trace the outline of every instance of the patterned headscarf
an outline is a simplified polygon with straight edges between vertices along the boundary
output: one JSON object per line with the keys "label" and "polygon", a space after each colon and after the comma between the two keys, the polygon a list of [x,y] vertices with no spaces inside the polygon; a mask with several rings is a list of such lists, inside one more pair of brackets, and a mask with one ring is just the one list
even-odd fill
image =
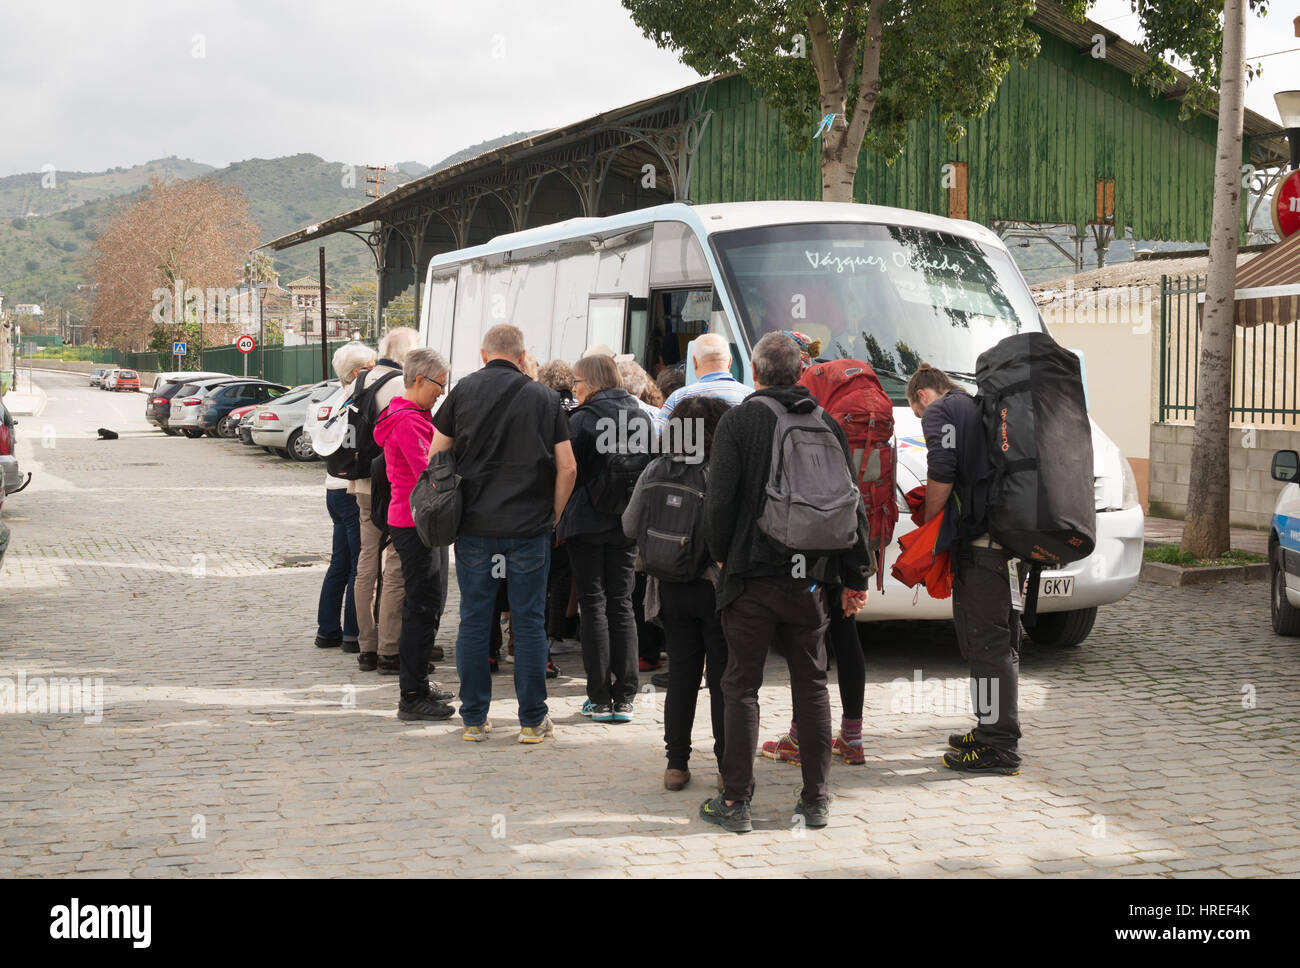
{"label": "patterned headscarf", "polygon": [[820,355],[821,342],[800,332],[789,330],[782,330],[783,334],[791,338],[799,346],[801,354],[801,363],[803,368],[810,366],[813,359]]}

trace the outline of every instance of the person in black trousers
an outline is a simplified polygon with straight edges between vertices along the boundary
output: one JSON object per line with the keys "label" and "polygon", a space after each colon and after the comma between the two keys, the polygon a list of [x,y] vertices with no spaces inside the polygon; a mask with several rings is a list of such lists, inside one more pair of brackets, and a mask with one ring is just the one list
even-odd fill
{"label": "person in black trousers", "polygon": [[[728,646],[728,664],[723,677],[726,740],[722,765],[724,791],[700,807],[700,818],[734,832],[751,831],[750,804],[754,789],[753,766],[758,740],[758,694],[768,653],[774,647],[784,655],[789,668],[794,708],[804,735],[800,757],[804,785],[794,809],[810,829],[827,825],[829,810],[827,782],[831,759],[831,731],[825,638],[831,608],[849,617],[865,606],[868,580],[874,572],[865,514],[859,501],[856,542],[851,549],[829,555],[808,554],[792,566],[791,552],[768,539],[758,528],[757,517],[764,506],[777,416],[761,398],[772,399],[794,413],[814,413],[817,403],[798,381],[801,373],[801,350],[794,340],[781,333],[767,333],[756,345],[751,359],[755,392],[724,415],[715,431],[705,509],[705,530],[710,555],[723,566],[722,584],[718,599]],[[853,469],[847,442],[835,418],[822,412],[822,420],[841,445],[846,468]],[[838,601],[827,601],[826,585],[842,585]]]}
{"label": "person in black trousers", "polygon": [[[623,388],[613,358],[598,354],[583,357],[574,365],[574,391],[580,405],[570,415],[570,435],[578,470],[577,483],[556,529],[556,536],[566,544],[580,605],[581,643],[587,674],[587,700],[581,711],[595,722],[627,723],[633,721],[635,696],[638,686],[638,648],[632,602],[636,545],[623,535],[620,515],[599,510],[592,501],[592,486],[599,487],[607,460],[615,450],[625,451],[637,436],[648,445],[654,428],[634,397]],[[632,428],[642,426],[639,435]]]}
{"label": "person in black trousers", "polygon": [[972,731],[949,736],[950,751],[942,757],[945,767],[963,772],[1015,775],[1020,771],[1018,700],[1018,677],[1021,625],[1012,604],[1008,570],[1009,554],[987,534],[987,484],[992,470],[980,406],[942,371],[923,363],[910,379],[906,393],[914,413],[921,417],[927,444],[926,522],[944,513],[937,551],[949,549],[954,566],[953,611],[959,647],[969,663],[974,708],[984,713]]}
{"label": "person in black trousers", "polygon": [[[667,692],[664,707],[664,737],[668,764],[664,776],[665,790],[680,791],[690,782],[689,762],[692,750],[692,734],[702,673],[707,679],[714,742],[713,750],[720,777],[726,725],[721,680],[727,661],[727,644],[717,606],[715,585],[720,573],[711,563],[705,573],[689,582],[659,580],[660,613],[669,660]],[[673,415],[673,420],[696,421],[701,431],[692,438],[702,443],[702,458],[706,465],[717,423],[730,406],[723,398],[697,397],[684,401]],[[639,482],[623,518],[624,533],[629,537],[637,536],[644,497],[643,483]],[[685,473],[689,455],[680,450],[666,457]],[[673,439],[681,445],[685,438],[676,434]]]}

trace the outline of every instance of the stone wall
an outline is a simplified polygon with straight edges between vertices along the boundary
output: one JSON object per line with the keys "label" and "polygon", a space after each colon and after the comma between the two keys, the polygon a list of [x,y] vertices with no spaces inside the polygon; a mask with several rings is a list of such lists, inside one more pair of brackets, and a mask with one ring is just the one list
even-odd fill
{"label": "stone wall", "polygon": [[[1230,432],[1229,462],[1230,468],[1230,524],[1239,527],[1268,528],[1276,499],[1283,485],[1273,480],[1270,474],[1272,457],[1275,451],[1285,449],[1300,451],[1300,431],[1271,430],[1231,427]],[[1181,519],[1185,516],[1190,478],[1193,431],[1192,425],[1157,424],[1151,426],[1149,485],[1149,513],[1155,516]]]}

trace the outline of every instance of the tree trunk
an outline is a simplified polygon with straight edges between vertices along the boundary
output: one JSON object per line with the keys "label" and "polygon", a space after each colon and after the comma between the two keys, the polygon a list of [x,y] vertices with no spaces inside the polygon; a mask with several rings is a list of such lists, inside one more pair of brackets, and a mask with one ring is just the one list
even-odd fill
{"label": "tree trunk", "polygon": [[844,128],[842,119],[837,119],[834,126],[837,130],[824,132],[821,159],[822,187],[822,200],[828,202],[854,202],[853,187],[858,163],[857,150],[851,151],[846,143],[849,134]]}
{"label": "tree trunk", "polygon": [[1182,550],[1199,557],[1216,557],[1229,549],[1229,420],[1235,308],[1234,298],[1240,210],[1242,139],[1244,111],[1244,62],[1245,0],[1225,0],[1215,184],[1206,297],[1203,314],[1191,472]]}

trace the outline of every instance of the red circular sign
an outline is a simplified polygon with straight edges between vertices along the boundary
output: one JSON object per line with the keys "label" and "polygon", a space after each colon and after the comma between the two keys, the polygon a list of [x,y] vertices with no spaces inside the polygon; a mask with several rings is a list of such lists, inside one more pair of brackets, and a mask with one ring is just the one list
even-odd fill
{"label": "red circular sign", "polygon": [[236,347],[238,351],[244,354],[251,353],[254,349],[256,344],[254,338],[248,335],[241,335],[236,342]]}
{"label": "red circular sign", "polygon": [[1272,212],[1274,226],[1280,238],[1286,238],[1300,230],[1300,170],[1292,172],[1281,181],[1274,193]]}

